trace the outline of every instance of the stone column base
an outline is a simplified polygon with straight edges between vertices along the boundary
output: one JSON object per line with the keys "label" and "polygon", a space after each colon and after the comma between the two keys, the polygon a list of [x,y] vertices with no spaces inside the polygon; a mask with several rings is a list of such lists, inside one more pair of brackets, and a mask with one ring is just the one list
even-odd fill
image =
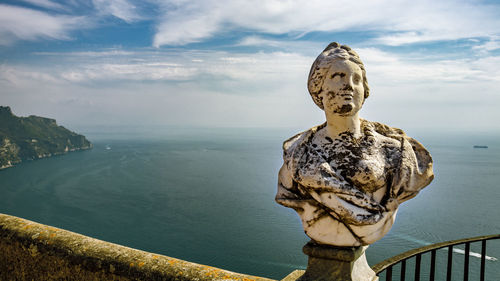
{"label": "stone column base", "polygon": [[303,252],[309,256],[307,269],[304,273],[295,271],[284,279],[290,281],[296,280],[297,281],[376,281],[378,278],[369,266],[366,260],[365,251],[368,246],[358,247],[337,247],[326,245],[322,245],[311,241],[303,247]]}

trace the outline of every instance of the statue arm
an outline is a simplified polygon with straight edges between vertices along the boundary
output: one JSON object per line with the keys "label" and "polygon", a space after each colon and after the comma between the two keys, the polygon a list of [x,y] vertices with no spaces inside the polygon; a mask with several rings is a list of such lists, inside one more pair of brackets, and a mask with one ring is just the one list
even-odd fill
{"label": "statue arm", "polygon": [[409,137],[405,136],[402,138],[401,153],[401,160],[398,169],[395,173],[391,190],[391,197],[396,199],[399,204],[416,196],[420,190],[429,184],[434,179],[432,158],[427,150],[417,141]]}
{"label": "statue arm", "polygon": [[292,173],[285,159],[285,163],[282,166],[278,174],[278,186],[277,193],[275,197],[275,201],[280,204],[291,208],[298,209],[302,208],[302,201],[303,197],[298,194],[297,184],[293,180]]}

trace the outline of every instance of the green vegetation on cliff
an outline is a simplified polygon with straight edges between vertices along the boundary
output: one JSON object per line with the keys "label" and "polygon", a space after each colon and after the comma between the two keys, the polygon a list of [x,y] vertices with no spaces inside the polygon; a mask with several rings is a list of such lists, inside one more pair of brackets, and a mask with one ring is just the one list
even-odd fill
{"label": "green vegetation on cliff", "polygon": [[91,148],[92,144],[83,136],[70,131],[62,126],[58,126],[55,120],[36,116],[22,117],[18,117],[12,114],[10,107],[0,106],[0,169],[9,167],[24,160],[30,160],[47,157],[72,151]]}

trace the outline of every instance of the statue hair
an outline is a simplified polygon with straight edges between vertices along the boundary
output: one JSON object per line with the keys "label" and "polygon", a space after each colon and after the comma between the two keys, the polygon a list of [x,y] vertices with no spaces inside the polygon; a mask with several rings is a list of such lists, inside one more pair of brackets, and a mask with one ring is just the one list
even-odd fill
{"label": "statue hair", "polygon": [[369,88],[366,76],[366,71],[364,65],[356,52],[346,45],[342,45],[336,42],[330,43],[316,59],[312,65],[308,79],[308,90],[313,100],[317,106],[323,109],[323,105],[322,100],[319,96],[322,90],[323,83],[330,69],[331,62],[338,59],[348,60],[358,65],[362,72],[364,92],[364,99],[368,98],[369,94]]}

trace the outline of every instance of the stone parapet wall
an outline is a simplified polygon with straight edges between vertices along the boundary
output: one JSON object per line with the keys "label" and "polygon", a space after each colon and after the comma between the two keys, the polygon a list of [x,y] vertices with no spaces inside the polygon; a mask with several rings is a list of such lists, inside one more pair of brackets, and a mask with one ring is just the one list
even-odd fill
{"label": "stone parapet wall", "polygon": [[99,240],[61,229],[52,227],[16,217],[3,214],[0,214],[0,280],[180,280],[259,280],[264,281],[269,279],[236,273],[212,267],[189,262],[161,255],[138,250]]}

